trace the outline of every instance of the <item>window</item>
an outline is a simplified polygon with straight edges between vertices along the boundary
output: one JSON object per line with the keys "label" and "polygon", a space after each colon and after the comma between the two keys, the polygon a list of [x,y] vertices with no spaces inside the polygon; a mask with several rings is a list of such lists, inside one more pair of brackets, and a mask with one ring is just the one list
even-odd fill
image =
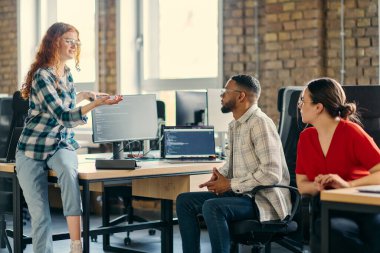
{"label": "window", "polygon": [[96,79],[96,31],[95,29],[97,20],[96,15],[95,0],[83,0],[79,1],[73,0],[41,0],[37,1],[19,0],[19,6],[18,21],[19,25],[18,34],[19,76],[18,76],[20,86],[24,80],[30,65],[34,60],[35,55],[39,45],[48,28],[55,22],[64,22],[74,25],[79,31],[82,44],[80,61],[81,71],[77,72],[75,69],[73,60],[68,62],[70,68],[71,68],[75,83],[76,83],[78,90],[91,89],[96,89],[95,83]]}
{"label": "window", "polygon": [[151,79],[175,79],[198,78],[214,78],[218,76],[218,0],[194,0],[190,1],[186,0],[165,0],[155,1],[145,0],[143,8],[144,26],[143,30],[144,42],[144,80]]}
{"label": "window", "polygon": [[96,72],[95,55],[96,57],[95,46],[96,39],[95,26],[96,19],[95,14],[95,0],[83,0],[79,1],[75,0],[57,0],[57,21],[68,23],[74,26],[78,29],[81,42],[80,68],[80,72],[76,71],[74,61],[69,61],[68,63],[72,73],[75,83],[95,83]]}
{"label": "window", "polygon": [[[121,2],[119,18],[120,26],[120,69],[129,71],[133,68],[136,76],[137,92],[146,92],[175,89],[200,89],[221,87],[222,55],[222,27],[221,20],[222,0],[140,0],[130,0],[128,5]],[[131,8],[135,13],[135,27],[131,26],[131,22],[126,22],[125,17],[131,17]],[[121,86],[120,90],[128,92],[132,89]],[[121,78],[120,84],[131,83]],[[127,53],[123,55],[123,47],[127,47]],[[136,54],[131,54],[131,47]]]}

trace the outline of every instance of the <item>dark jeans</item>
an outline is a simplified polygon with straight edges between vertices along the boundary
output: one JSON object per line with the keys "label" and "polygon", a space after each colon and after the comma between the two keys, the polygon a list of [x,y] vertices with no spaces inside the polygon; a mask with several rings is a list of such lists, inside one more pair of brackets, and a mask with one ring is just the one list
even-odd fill
{"label": "dark jeans", "polygon": [[179,224],[180,232],[182,239],[182,248],[184,253],[196,253],[200,252],[200,228],[198,220],[200,213],[203,217],[207,226],[213,253],[230,253],[230,239],[228,223],[232,221],[258,217],[254,208],[250,197],[236,194],[232,192],[228,192],[218,196],[216,194],[209,192],[190,192],[188,193],[183,193],[178,196],[176,202],[176,207]]}
{"label": "dark jeans", "polygon": [[[330,241],[331,243],[330,252],[339,253],[380,253],[380,214],[359,213],[349,212],[334,212],[330,222],[331,226]],[[311,236],[311,249],[313,253],[317,253],[321,252],[320,246],[321,244],[321,218],[317,217],[314,223],[314,231]]]}

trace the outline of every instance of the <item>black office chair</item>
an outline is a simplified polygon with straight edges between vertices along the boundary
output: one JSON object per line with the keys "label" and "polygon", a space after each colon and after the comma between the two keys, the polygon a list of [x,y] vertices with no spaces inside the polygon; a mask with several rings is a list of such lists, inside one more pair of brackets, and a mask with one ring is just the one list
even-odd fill
{"label": "black office chair", "polygon": [[283,100],[284,92],[286,88],[287,87],[282,87],[278,90],[277,103],[277,109],[280,114],[278,125],[278,132],[280,135],[280,127],[282,124],[283,118],[282,120],[283,114],[282,115],[283,105]]}
{"label": "black office chair", "polygon": [[12,205],[13,201],[12,197],[13,197],[12,189],[9,190],[7,184],[2,183],[0,187],[0,248],[4,248],[7,247],[9,253],[12,253],[12,249],[9,242],[6,232],[6,222],[5,215],[8,214],[12,214]]}
{"label": "black office chair", "polygon": [[373,138],[376,144],[380,147],[380,85],[361,85],[357,86],[342,86],[346,94],[347,101],[352,102],[356,102],[358,111],[365,131]]}
{"label": "black office chair", "polygon": [[[291,214],[282,220],[276,220],[263,222],[253,219],[251,219],[233,222],[230,225],[230,233],[232,242],[231,249],[231,253],[238,252],[238,244],[251,245],[252,247],[252,253],[260,253],[265,246],[266,252],[270,252],[270,243],[282,240],[287,235],[296,232],[299,225],[293,219],[299,207],[300,199],[300,195],[296,187],[280,185],[272,185],[270,186],[258,186],[253,189],[251,193],[252,195],[252,203],[256,208],[255,200],[255,196],[257,192],[263,189],[276,188],[285,188],[289,189],[291,194],[292,208]],[[301,253],[303,251],[296,251]]]}
{"label": "black office chair", "polygon": [[[6,110],[12,112],[9,130],[8,130],[6,142],[5,147],[6,147],[5,156],[9,159],[9,152],[14,152],[14,150],[12,151],[9,149],[14,149],[15,140],[11,138],[16,138],[15,133],[20,133],[15,129],[23,127],[25,118],[29,107],[28,100],[22,99],[19,91],[17,91],[10,100],[8,100],[7,106]],[[9,252],[12,252],[7,236],[6,229],[6,225],[5,214],[13,214],[12,184],[11,180],[6,179],[2,179],[0,186],[0,244],[1,248],[7,247]],[[28,213],[26,207],[23,210],[23,217],[24,221],[29,219]],[[27,244],[23,244],[23,248],[25,248]],[[25,202],[23,199],[22,201],[24,204]]]}
{"label": "black office chair", "polygon": [[6,156],[8,146],[7,145],[7,140],[9,132],[11,128],[12,114],[13,114],[12,105],[12,97],[1,97],[0,100],[0,158],[5,158]]}

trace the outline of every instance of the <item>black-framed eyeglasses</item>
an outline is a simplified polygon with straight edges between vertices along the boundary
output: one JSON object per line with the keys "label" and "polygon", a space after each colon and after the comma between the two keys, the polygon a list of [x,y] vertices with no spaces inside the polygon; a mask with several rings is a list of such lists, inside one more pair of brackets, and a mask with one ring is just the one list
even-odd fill
{"label": "black-framed eyeglasses", "polygon": [[305,101],[303,96],[301,97],[300,97],[297,103],[298,108],[299,107],[302,107],[304,103],[315,103],[312,101]]}
{"label": "black-framed eyeglasses", "polygon": [[81,42],[78,40],[73,39],[69,38],[66,38],[64,39],[66,43],[70,44],[70,46],[75,46],[79,47],[81,46]]}
{"label": "black-framed eyeglasses", "polygon": [[220,96],[223,96],[225,93],[230,92],[240,92],[238,93],[242,92],[243,92],[243,91],[235,89],[232,89],[224,88],[220,90]]}

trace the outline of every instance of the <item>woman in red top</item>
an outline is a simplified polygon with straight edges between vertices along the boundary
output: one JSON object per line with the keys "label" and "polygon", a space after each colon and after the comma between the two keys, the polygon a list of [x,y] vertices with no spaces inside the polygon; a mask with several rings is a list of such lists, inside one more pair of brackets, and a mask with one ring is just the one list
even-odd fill
{"label": "woman in red top", "polygon": [[[340,83],[327,77],[310,81],[302,94],[298,104],[302,117],[302,121],[313,126],[304,130],[300,136],[297,151],[296,180],[298,188],[301,194],[318,195],[320,191],[326,189],[351,187],[380,184],[380,150],[369,135],[360,127],[360,123],[356,114],[356,106],[352,103],[346,103],[346,97]],[[364,214],[339,212],[331,220],[332,252],[380,252],[380,214]],[[317,234],[312,236],[312,240],[320,241],[320,227],[320,219],[317,219],[316,230]]]}

